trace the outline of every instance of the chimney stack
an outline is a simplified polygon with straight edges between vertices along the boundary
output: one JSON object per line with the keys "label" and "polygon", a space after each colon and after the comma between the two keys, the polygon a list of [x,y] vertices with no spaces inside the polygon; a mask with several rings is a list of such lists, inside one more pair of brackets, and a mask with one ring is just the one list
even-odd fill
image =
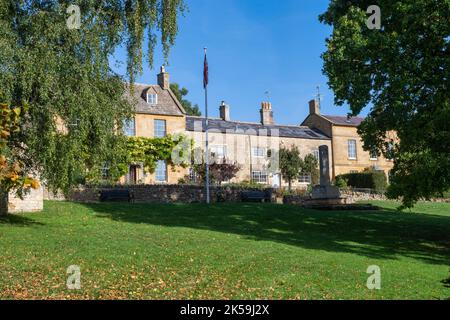
{"label": "chimney stack", "polygon": [[270,102],[262,102],[261,107],[260,113],[261,115],[261,123],[264,125],[273,125],[274,123],[273,115],[272,106]]}
{"label": "chimney stack", "polygon": [[320,115],[319,105],[318,101],[314,99],[309,102],[309,109],[310,115],[315,114]]}
{"label": "chimney stack", "polygon": [[158,74],[157,78],[157,82],[160,87],[165,90],[170,89],[169,74],[166,72],[164,64],[161,68],[160,74]]}
{"label": "chimney stack", "polygon": [[220,114],[220,118],[225,121],[230,121],[230,110],[229,106],[224,102],[226,101],[222,101],[222,102],[219,108]]}

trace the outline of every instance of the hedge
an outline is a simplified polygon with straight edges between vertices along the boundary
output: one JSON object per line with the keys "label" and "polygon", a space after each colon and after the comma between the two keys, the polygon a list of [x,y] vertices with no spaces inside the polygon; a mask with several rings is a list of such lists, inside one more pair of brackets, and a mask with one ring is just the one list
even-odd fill
{"label": "hedge", "polygon": [[382,171],[371,171],[373,172],[350,173],[336,176],[336,180],[345,179],[347,183],[347,185],[356,188],[366,188],[373,189],[377,192],[384,192],[387,187],[387,179],[385,173]]}

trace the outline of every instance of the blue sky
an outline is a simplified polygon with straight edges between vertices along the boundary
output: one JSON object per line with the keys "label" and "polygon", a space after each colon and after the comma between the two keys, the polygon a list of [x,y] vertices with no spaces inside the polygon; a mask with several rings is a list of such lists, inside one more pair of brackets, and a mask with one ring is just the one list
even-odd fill
{"label": "blue sky", "polygon": [[[276,123],[299,125],[308,114],[308,101],[314,98],[317,92],[316,86],[320,84],[322,95],[322,113],[345,115],[349,112],[348,107],[338,107],[333,105],[333,94],[327,86],[327,78],[321,73],[323,63],[320,57],[325,50],[325,38],[331,34],[331,28],[318,22],[318,16],[326,10],[330,0],[185,0],[190,10],[179,20],[179,34],[170,55],[167,70],[170,74],[172,82],[176,82],[190,90],[188,99],[198,104],[204,114],[204,95],[202,83],[203,55],[203,47],[208,47],[208,56],[210,77],[209,94],[209,112],[212,117],[218,116],[218,106],[223,99],[230,105],[232,120],[247,121],[259,121],[259,111],[261,102],[268,99],[265,92],[269,90]],[[155,69],[151,70],[146,64],[143,74],[137,78],[137,83],[155,83],[159,67],[164,61],[159,46],[155,56]],[[120,48],[115,55],[115,59],[126,61],[124,50]],[[120,75],[125,73],[125,65],[113,67]]]}

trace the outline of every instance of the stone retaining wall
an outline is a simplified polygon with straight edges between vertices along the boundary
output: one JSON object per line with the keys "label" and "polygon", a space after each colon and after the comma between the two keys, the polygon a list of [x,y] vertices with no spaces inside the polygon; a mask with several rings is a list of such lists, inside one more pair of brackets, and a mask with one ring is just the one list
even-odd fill
{"label": "stone retaining wall", "polygon": [[44,191],[42,187],[36,189],[31,189],[23,195],[23,199],[19,198],[12,190],[9,194],[2,192],[0,194],[0,215],[4,215],[8,213],[38,212],[43,210],[43,205]]}
{"label": "stone retaining wall", "polygon": [[[61,192],[55,195],[44,189],[44,200],[69,201],[82,202],[86,203],[93,202],[99,202],[99,195],[102,190],[121,189],[128,189],[133,193],[136,203],[196,203],[205,201],[205,189],[203,186],[183,185],[131,185],[129,186],[120,186],[80,187],[71,192],[67,200]],[[224,187],[211,187],[211,202],[241,202],[241,193],[244,189],[237,187],[222,186]],[[347,198],[350,203],[354,203],[360,201],[387,200],[387,198],[382,194],[345,189],[347,190],[341,190],[342,197]],[[287,204],[302,205],[305,200],[310,196],[292,196],[283,196],[283,203]],[[433,202],[450,202],[450,199],[432,199]],[[253,190],[245,188],[246,192]],[[259,189],[253,189],[255,190],[262,191]],[[270,188],[266,190],[274,190]],[[275,198],[272,202],[276,202]]]}
{"label": "stone retaining wall", "polygon": [[[125,186],[85,187],[81,187],[72,191],[67,198],[60,194],[55,195],[46,191],[43,197],[47,200],[65,200],[88,203],[91,202],[98,202],[101,190],[122,189],[127,189],[131,191],[134,197],[134,203],[196,203],[205,201],[205,189],[203,186],[181,185],[135,185],[133,186]],[[240,202],[243,189],[241,188],[222,186],[224,187],[211,187],[211,202]],[[244,189],[249,191],[252,189]]]}
{"label": "stone retaining wall", "polygon": [[345,198],[349,198],[350,201],[355,202],[362,201],[383,200],[387,200],[387,198],[384,194],[380,194],[368,192],[364,192],[351,190],[341,190],[341,196]]}

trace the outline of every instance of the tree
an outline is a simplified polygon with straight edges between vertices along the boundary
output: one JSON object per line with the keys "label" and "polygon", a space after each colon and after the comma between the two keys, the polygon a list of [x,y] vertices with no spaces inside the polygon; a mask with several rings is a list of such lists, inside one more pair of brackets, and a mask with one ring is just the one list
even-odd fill
{"label": "tree", "polygon": [[302,162],[301,169],[300,169],[302,174],[309,174],[311,177],[311,185],[315,185],[319,184],[319,165],[318,161],[314,155],[310,154],[309,154],[307,155],[306,155]]}
{"label": "tree", "polygon": [[188,95],[189,91],[185,88],[180,88],[179,84],[175,83],[170,83],[170,88],[182,105],[188,115],[195,116],[201,116],[201,113],[197,104],[196,103],[193,107],[191,102],[183,98]]}
{"label": "tree", "polygon": [[288,181],[288,188],[290,192],[293,180],[298,178],[300,174],[303,164],[303,162],[300,156],[300,152],[296,146],[293,146],[289,149],[284,147],[280,148],[279,152],[280,162],[280,169],[282,176],[284,180]]}
{"label": "tree", "polygon": [[[225,161],[221,163],[214,162],[209,166],[209,170],[210,182],[213,184],[221,185],[222,183],[230,180],[234,178],[239,171],[241,167],[235,163],[228,163]],[[192,167],[198,179],[198,181],[204,183],[206,180],[206,169],[204,164],[197,164]]]}
{"label": "tree", "polygon": [[[351,115],[358,115],[364,107],[371,105],[369,114],[358,129],[367,151],[374,149],[388,157],[393,157],[394,163],[387,195],[391,198],[403,197],[403,207],[411,207],[421,197],[428,198],[448,190],[450,186],[450,30],[450,0],[405,0],[397,1],[381,0],[376,2],[381,10],[381,29],[369,29],[366,23],[369,16],[365,11],[374,1],[360,1],[336,0],[331,2],[327,11],[321,16],[319,20],[334,27],[332,35],[327,41],[327,51],[323,54],[324,64],[324,73],[329,77],[329,84],[335,94],[335,103],[340,106],[347,102],[352,110]],[[389,136],[395,130],[398,140]]]}
{"label": "tree", "polygon": [[[62,189],[66,191],[81,178],[92,176],[107,162],[114,163],[117,149],[123,148],[127,140],[118,133],[124,119],[131,117],[132,107],[124,97],[126,79],[133,83],[135,78],[142,70],[142,62],[144,54],[152,67],[155,47],[159,32],[166,62],[177,33],[177,17],[186,9],[182,0],[124,0],[112,1],[85,0],[77,1],[81,13],[79,26],[74,27],[72,19],[77,11],[66,13],[71,1],[41,1],[37,0],[21,1],[0,0],[0,85],[1,99],[13,105],[21,105],[24,101],[29,107],[21,122],[21,132],[14,136],[9,143],[27,169],[39,169],[41,178],[50,189]],[[110,69],[109,59],[119,45],[125,45],[127,50],[127,79],[119,76]],[[146,36],[149,44],[147,50],[142,47]]]}

